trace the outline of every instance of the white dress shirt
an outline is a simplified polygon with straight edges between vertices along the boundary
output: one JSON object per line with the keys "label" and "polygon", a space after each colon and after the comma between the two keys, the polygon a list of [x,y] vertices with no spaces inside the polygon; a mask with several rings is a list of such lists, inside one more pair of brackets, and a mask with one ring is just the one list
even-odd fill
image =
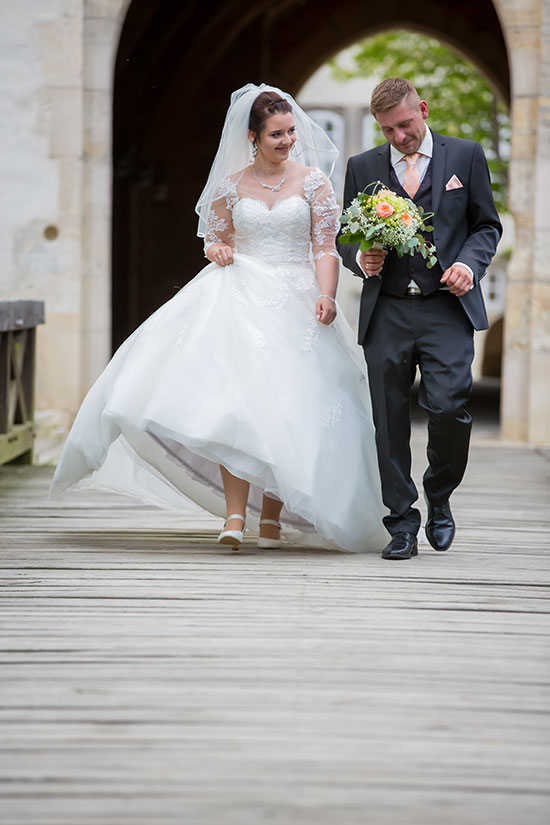
{"label": "white dress shirt", "polygon": [[[430,129],[426,127],[425,135],[419,149],[417,150],[420,155],[416,162],[416,166],[418,171],[421,184],[429,165],[433,152],[433,137]],[[390,144],[390,160],[395,173],[401,186],[403,186],[405,174],[407,168],[406,155],[402,153]],[[469,288],[473,288],[474,277],[472,269],[467,265],[458,261],[454,263],[459,264],[469,272],[472,278],[472,286]],[[355,260],[367,277],[368,273],[361,267],[360,260],[360,251],[358,250]],[[412,279],[408,286],[418,288],[417,284]],[[440,289],[448,289],[447,285],[442,285]]]}
{"label": "white dress shirt", "polygon": [[[421,184],[427,170],[433,153],[433,137],[430,129],[426,128],[425,136],[418,150],[417,150],[420,155],[416,162],[416,166],[418,171]],[[390,144],[390,159],[392,166],[401,186],[403,186],[405,174],[407,168],[406,155],[402,153]]]}

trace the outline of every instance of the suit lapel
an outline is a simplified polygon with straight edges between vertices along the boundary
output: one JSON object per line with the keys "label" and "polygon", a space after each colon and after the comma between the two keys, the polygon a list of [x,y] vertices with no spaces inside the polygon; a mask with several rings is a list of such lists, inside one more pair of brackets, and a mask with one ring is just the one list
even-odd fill
{"label": "suit lapel", "polygon": [[379,180],[388,187],[390,186],[390,146],[388,142],[379,148],[376,158],[375,169],[375,176],[374,180]]}
{"label": "suit lapel", "polygon": [[437,133],[432,132],[433,138],[432,184],[432,211],[436,213],[441,199],[444,187],[447,150],[445,144],[445,138]]}

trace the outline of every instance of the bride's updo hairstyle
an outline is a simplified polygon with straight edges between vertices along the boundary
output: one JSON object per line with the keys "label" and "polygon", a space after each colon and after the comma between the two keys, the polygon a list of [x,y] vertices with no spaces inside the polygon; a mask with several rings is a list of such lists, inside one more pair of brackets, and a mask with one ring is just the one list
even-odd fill
{"label": "bride's updo hairstyle", "polygon": [[250,110],[249,129],[258,137],[262,131],[268,118],[276,114],[286,114],[292,112],[292,107],[288,101],[275,92],[267,91],[259,94],[255,99]]}

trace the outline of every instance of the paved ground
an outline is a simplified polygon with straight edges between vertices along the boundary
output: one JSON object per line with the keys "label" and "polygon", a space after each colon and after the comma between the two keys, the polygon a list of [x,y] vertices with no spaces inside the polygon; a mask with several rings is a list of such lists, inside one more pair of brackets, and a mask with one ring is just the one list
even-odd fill
{"label": "paved ground", "polygon": [[[378,558],[292,548],[260,552],[251,543],[237,556],[214,543],[218,521],[186,519],[97,493],[63,506],[46,501],[51,468],[0,468],[0,532],[3,592],[0,636],[0,824],[5,825],[249,825],[267,822],[283,825],[547,825],[550,811],[549,638],[550,634],[549,453],[540,450],[501,445],[482,430],[474,441],[468,475],[453,502],[460,529],[452,551],[438,555],[423,543],[419,559],[393,564]],[[421,436],[416,434],[417,476],[422,470]]]}

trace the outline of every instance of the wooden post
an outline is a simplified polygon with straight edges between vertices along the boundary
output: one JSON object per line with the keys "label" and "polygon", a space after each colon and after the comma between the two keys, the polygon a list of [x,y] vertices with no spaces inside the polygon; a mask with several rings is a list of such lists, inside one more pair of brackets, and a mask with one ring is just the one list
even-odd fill
{"label": "wooden post", "polygon": [[0,464],[12,463],[32,463],[32,452],[34,433],[35,332],[37,324],[44,323],[44,301],[32,301],[2,300],[0,304]]}

